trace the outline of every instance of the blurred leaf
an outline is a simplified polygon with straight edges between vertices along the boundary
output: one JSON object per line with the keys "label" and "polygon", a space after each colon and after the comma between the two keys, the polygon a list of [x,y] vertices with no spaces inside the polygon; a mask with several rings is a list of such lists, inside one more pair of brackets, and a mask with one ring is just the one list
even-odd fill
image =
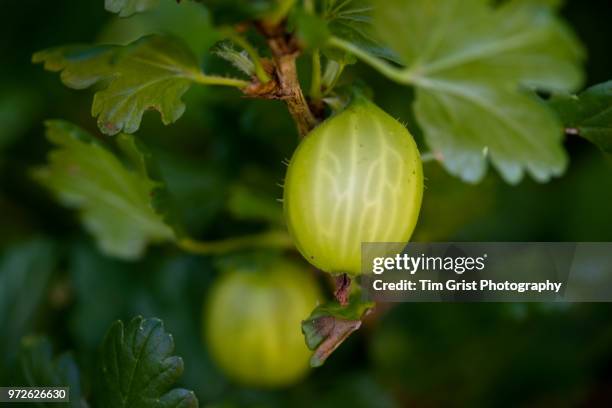
{"label": "blurred leaf", "polygon": [[296,34],[302,44],[307,48],[320,48],[325,44],[331,34],[328,27],[326,20],[316,15],[298,9],[292,16],[293,23],[296,27]]}
{"label": "blurred leaf", "polygon": [[[374,8],[372,1],[364,0],[324,0],[322,14],[324,20],[328,22],[327,29],[328,33],[348,41],[358,47],[369,52],[373,55],[399,63],[400,59],[396,53],[383,45],[374,29],[372,18],[372,12]],[[328,56],[335,60],[344,61],[347,57],[340,54],[334,49],[324,50]]]}
{"label": "blurred leaf", "polygon": [[330,381],[325,381],[325,390],[315,390],[315,404],[317,408],[332,408],[348,406],[352,408],[391,408],[401,406],[394,402],[391,390],[385,389],[387,384],[377,381],[375,377],[371,372],[364,371],[362,372],[346,372],[341,375],[334,378]]}
{"label": "blurred leaf", "polygon": [[[549,310],[546,304],[491,303],[486,305],[480,304],[454,303],[451,307],[443,303],[404,303],[395,305],[377,324],[376,335],[371,337],[369,356],[381,382],[396,390],[398,386],[414,405],[418,401],[427,406],[447,406],[468,407],[487,406],[494,400],[494,405],[511,406],[541,405],[548,406],[570,406],[581,405],[576,396],[584,397],[583,391],[589,382],[589,363],[585,361],[586,350],[593,341],[593,336],[606,336],[599,339],[609,344],[609,333],[603,334],[600,327],[603,316],[591,315],[595,309],[579,308],[582,312],[565,309]],[[606,306],[600,309],[605,315],[610,308]],[[517,308],[527,309],[517,315]],[[537,387],[529,386],[537,381]]]}
{"label": "blurred leaf", "polygon": [[226,386],[226,380],[213,363],[207,349],[202,343],[201,321],[202,303],[202,296],[217,277],[209,263],[210,259],[179,254],[175,257],[166,255],[154,258],[145,267],[135,286],[129,289],[129,302],[133,304],[131,314],[146,314],[158,316],[162,319],[167,330],[173,334],[177,353],[187,362],[181,380],[181,385],[194,391],[200,399],[209,401],[218,398]]}
{"label": "blurred leaf", "polygon": [[103,345],[101,353],[100,382],[96,397],[100,406],[106,408],[121,408],[178,407],[183,408],[198,407],[198,401],[193,392],[179,388],[171,388],[183,373],[183,362],[181,358],[173,355],[174,345],[173,336],[165,331],[161,320],[136,317],[125,327],[121,321],[115,322],[110,328]]}
{"label": "blurred leaf", "polygon": [[612,153],[612,81],[608,81],[591,87],[577,95],[568,95],[558,94],[553,96],[550,101],[551,105],[559,114],[564,125],[568,131],[575,132],[580,136],[590,141],[597,146],[603,151],[608,153]]}
{"label": "blurred leaf", "polygon": [[260,194],[242,185],[236,185],[230,190],[230,194],[228,202],[228,208],[233,217],[239,220],[251,220],[264,221],[279,225],[284,223],[282,211],[282,207],[276,200],[271,197]]}
{"label": "blurred leaf", "polygon": [[98,126],[103,133],[113,135],[121,132],[134,133],[139,128],[144,112],[149,109],[154,109],[160,112],[163,123],[167,125],[176,121],[184,112],[185,106],[181,98],[193,82],[203,75],[193,54],[184,44],[169,37],[150,35],[126,46],[88,46],[78,45],[53,48],[35,53],[32,59],[34,63],[44,62],[45,69],[56,72],[61,71],[61,79],[66,86],[77,89],[83,89],[103,80],[103,88],[95,93],[91,115],[98,117]]}
{"label": "blurred leaf", "polygon": [[2,123],[2,131],[0,131],[0,150],[14,142],[25,132],[33,121],[35,114],[39,109],[39,102],[36,93],[24,87],[22,83],[13,89],[5,88],[0,91],[0,123]]}
{"label": "blurred leaf", "polygon": [[50,275],[54,269],[56,261],[53,246],[47,241],[40,239],[32,239],[32,240],[6,248],[0,259],[0,323],[2,327],[2,336],[0,336],[0,347],[3,351],[0,360],[0,378],[5,367],[9,367],[12,359],[16,353],[19,340],[30,326],[32,318],[44,295]]}
{"label": "blurred leaf", "polygon": [[468,182],[477,182],[485,175],[487,156],[508,183],[518,183],[526,170],[537,181],[544,182],[564,172],[567,160],[562,144],[561,126],[546,106],[519,88],[524,86],[555,90],[572,90],[582,82],[582,74],[578,64],[583,58],[584,51],[572,32],[553,13],[543,2],[523,0],[508,1],[494,6],[483,0],[390,0],[380,4],[375,10],[377,29],[384,41],[398,53],[407,67],[391,76],[399,83],[417,86],[415,108],[417,119],[431,148],[448,171]]}
{"label": "blurred leaf", "polygon": [[21,354],[22,368],[29,387],[69,387],[70,403],[39,403],[39,406],[52,407],[81,407],[81,390],[79,369],[73,357],[70,353],[64,353],[54,358],[50,341],[45,337],[27,337],[22,340],[22,349]]}
{"label": "blurred leaf", "polygon": [[[433,163],[425,164],[424,170],[427,175],[427,194],[424,195],[419,217],[419,222],[411,238],[412,242],[460,241],[467,239],[473,234],[470,228],[478,222],[491,224],[489,217],[494,210],[498,200],[502,199],[499,192],[495,189],[498,178],[492,177],[487,177],[477,185],[467,185],[451,175]],[[462,208],[461,212],[453,211],[453,208]],[[508,222],[515,224],[515,220],[508,219]],[[512,190],[512,195],[517,194],[516,190]],[[478,200],[473,199],[478,196]]]}
{"label": "blurred leaf", "polygon": [[320,305],[316,307],[308,318],[302,322],[302,328],[308,348],[315,351],[310,361],[311,366],[316,367],[321,366],[339,345],[355,331],[361,327],[361,319],[376,305],[372,302],[362,300],[360,290],[354,290],[350,297],[348,305],[342,307],[336,299]]}
{"label": "blurred leaf", "polygon": [[142,255],[147,243],[173,240],[175,235],[172,229],[164,223],[162,216],[155,209],[156,201],[164,197],[163,183],[152,177],[148,155],[141,150],[132,136],[123,134],[118,136],[117,142],[121,160],[90,135],[74,125],[61,121],[48,121],[47,126],[47,138],[57,146],[48,156],[49,164],[45,167],[36,169],[34,173],[35,178],[51,190],[62,204],[79,210],[81,219],[86,229],[96,237],[100,249],[107,254],[127,259],[135,259]]}
{"label": "blurred leaf", "polygon": [[206,6],[211,12],[217,24],[235,23],[247,20],[256,20],[275,10],[275,6],[282,0],[197,0]]}
{"label": "blurred leaf", "polygon": [[218,219],[219,212],[223,210],[226,201],[227,175],[220,169],[219,163],[213,158],[208,158],[204,160],[192,160],[180,155],[174,155],[169,152],[155,150],[156,161],[159,165],[163,178],[167,183],[167,187],[177,205],[176,211],[180,216],[180,224],[191,234],[197,234]]}
{"label": "blurred leaf", "polygon": [[105,0],[105,7],[109,12],[118,13],[120,17],[127,17],[135,13],[138,13],[146,11],[156,6],[159,2],[159,0]]}
{"label": "blurred leaf", "polygon": [[103,44],[128,44],[146,36],[157,34],[172,36],[178,38],[188,45],[200,61],[213,44],[219,40],[219,35],[212,23],[208,9],[193,1],[183,1],[179,3],[174,0],[166,0],[161,2],[159,6],[145,13],[134,15],[128,19],[117,17],[112,19],[103,29],[98,38],[99,42]]}
{"label": "blurred leaf", "polygon": [[74,293],[74,304],[68,317],[72,337],[77,340],[78,347],[90,353],[97,349],[110,324],[125,315],[130,296],[135,290],[135,286],[141,285],[140,276],[132,264],[128,264],[112,258],[105,257],[93,247],[84,243],[77,243],[71,247],[71,251],[67,266]]}

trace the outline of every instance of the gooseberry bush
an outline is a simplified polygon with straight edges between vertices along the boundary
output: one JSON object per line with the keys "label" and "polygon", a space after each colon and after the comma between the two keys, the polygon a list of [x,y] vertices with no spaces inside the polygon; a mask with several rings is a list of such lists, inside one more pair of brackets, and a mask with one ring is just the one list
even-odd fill
{"label": "gooseberry bush", "polygon": [[[82,225],[105,255],[131,261],[141,258],[146,251],[177,250],[214,258],[240,258],[242,262],[224,264],[202,309],[202,338],[217,365],[237,382],[264,387],[284,386],[303,378],[309,365],[320,366],[376,306],[359,296],[360,246],[362,242],[408,242],[417,223],[424,191],[423,161],[433,161],[466,183],[480,183],[490,167],[512,185],[528,177],[542,183],[563,175],[569,163],[563,144],[565,137],[584,137],[609,153],[612,149],[611,82],[582,91],[585,52],[577,36],[559,16],[557,2],[538,0],[260,0],[180,0],[106,0],[104,6],[127,26],[152,13],[182,8],[184,20],[151,27],[142,37],[121,43],[77,44],[57,46],[34,53],[32,61],[59,75],[65,86],[75,89],[93,88],[92,116],[97,119],[97,131],[87,131],[65,119],[46,121],[46,136],[52,146],[46,163],[32,170],[32,177],[48,189],[60,203],[76,212]],[[141,127],[145,111],[157,111],[163,125],[178,124],[190,107],[182,99],[190,89],[199,87],[233,88],[231,97],[283,102],[295,125],[296,148],[287,166],[281,205],[238,187],[230,194],[230,211],[245,222],[265,220],[266,230],[207,242],[191,235],[179,211],[191,205],[170,193]],[[101,407],[191,407],[199,405],[193,392],[173,387],[185,365],[173,352],[174,341],[159,319],[136,317],[131,321],[112,324],[102,345],[90,395],[80,395],[79,369],[68,353],[54,358],[48,340],[37,338],[23,341],[24,367],[31,385],[70,384],[76,402],[87,399]],[[371,81],[391,81],[413,120],[406,126],[375,104]],[[336,287],[332,296],[319,287],[327,274]],[[192,31],[207,30],[214,43],[199,41]],[[225,70],[213,74],[211,59]],[[295,259],[297,250],[310,265]],[[205,10],[205,20],[192,19]]]}

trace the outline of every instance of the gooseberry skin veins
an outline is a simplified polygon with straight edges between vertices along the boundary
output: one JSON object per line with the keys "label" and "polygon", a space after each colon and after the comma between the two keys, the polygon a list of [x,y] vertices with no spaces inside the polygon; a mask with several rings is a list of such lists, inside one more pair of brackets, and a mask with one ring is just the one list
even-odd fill
{"label": "gooseberry skin veins", "polygon": [[311,352],[307,347],[300,329],[301,320],[306,319],[322,298],[313,276],[300,266],[288,261],[281,261],[263,269],[240,269],[224,272],[214,285],[204,305],[203,322],[204,337],[213,359],[227,376],[237,382],[249,386],[268,388],[287,386],[300,380],[308,371]]}
{"label": "gooseberry skin veins", "polygon": [[291,235],[299,251],[314,266],[333,275],[345,273],[354,276],[361,274],[361,244],[367,242],[408,242],[417,222],[423,194],[423,175],[421,159],[415,142],[406,128],[374,104],[362,98],[354,102],[343,111],[324,122],[307,135],[296,150],[290,162],[285,181],[283,202],[285,218]]}

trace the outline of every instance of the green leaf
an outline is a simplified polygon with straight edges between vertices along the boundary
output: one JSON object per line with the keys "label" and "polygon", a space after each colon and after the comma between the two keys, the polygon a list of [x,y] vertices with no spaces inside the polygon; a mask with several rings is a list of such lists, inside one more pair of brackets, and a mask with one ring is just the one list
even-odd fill
{"label": "green leaf", "polygon": [[2,132],[0,132],[0,152],[16,141],[24,134],[31,124],[36,122],[36,117],[39,110],[39,98],[36,92],[29,89],[27,85],[22,83],[18,83],[9,87],[4,85],[2,90],[0,90],[0,123],[2,123]]}
{"label": "green leaf", "polygon": [[227,24],[236,23],[248,20],[260,20],[276,10],[277,4],[285,0],[195,0],[204,4],[210,11],[214,18],[215,23],[220,24]]}
{"label": "green leaf", "polygon": [[56,264],[56,259],[53,246],[46,240],[36,238],[23,243],[13,245],[4,249],[0,259],[0,322],[2,322],[2,336],[0,336],[0,347],[2,354],[0,358],[0,380],[3,380],[4,367],[10,367],[18,353],[19,340],[32,326],[32,321],[37,309],[44,297],[48,283]]}
{"label": "green leaf", "polygon": [[105,0],[105,6],[106,10],[110,12],[119,14],[120,17],[127,17],[133,14],[143,12],[148,10],[158,5],[159,0]]}
{"label": "green leaf", "polygon": [[282,212],[282,206],[272,197],[260,194],[245,186],[240,184],[234,186],[230,191],[229,199],[227,204],[229,212],[238,220],[249,220],[266,221],[278,225],[284,224]]}
{"label": "green leaf", "polygon": [[[325,380],[325,384],[326,392],[316,393],[313,397],[314,401],[312,404],[318,407],[346,407],[363,408],[367,407],[386,408],[396,408],[400,406],[393,391],[385,377],[380,376],[380,371],[373,370],[368,367],[364,369],[354,368],[350,372],[344,371],[341,375],[337,375]],[[378,337],[378,332],[376,332],[376,337]]]}
{"label": "green leaf", "polygon": [[330,301],[316,307],[308,318],[302,322],[302,331],[305,337],[306,343],[309,349],[314,351],[310,361],[311,366],[316,367],[321,366],[339,345],[355,331],[361,327],[362,319],[375,305],[373,302],[362,300],[361,291],[354,283],[354,289],[349,298],[348,305],[344,306],[340,305],[337,300]]}
{"label": "green leaf", "polygon": [[32,59],[34,63],[43,63],[47,70],[61,73],[61,79],[66,86],[77,89],[83,89],[100,82],[103,86],[95,93],[92,109],[92,115],[98,118],[98,126],[103,133],[113,135],[120,132],[133,133],[139,128],[144,112],[149,109],[154,109],[160,112],[163,123],[167,125],[176,121],[185,112],[185,106],[181,98],[193,82],[202,80],[203,75],[193,54],[182,42],[168,37],[151,35],[124,46],[93,46],[79,45],[54,48],[35,53]]}
{"label": "green leaf", "polygon": [[64,121],[48,121],[47,126],[47,137],[56,146],[48,156],[48,165],[34,171],[35,178],[53,192],[59,201],[67,207],[79,210],[81,220],[87,230],[95,236],[101,250],[107,254],[127,259],[134,259],[140,257],[149,242],[172,241],[175,237],[175,233],[164,221],[163,217],[155,210],[163,204],[165,193],[163,182],[153,178],[148,156],[137,144],[133,136],[122,134],[117,137],[118,156],[114,154],[91,136],[76,126]]}
{"label": "green leaf", "polygon": [[54,358],[52,350],[52,345],[46,337],[27,337],[22,340],[21,360],[23,372],[27,381],[27,385],[31,387],[69,387],[70,403],[57,403],[43,404],[43,406],[56,407],[81,407],[81,390],[79,369],[73,357],[70,353],[64,353]]}
{"label": "green leaf", "polygon": [[191,159],[179,154],[174,154],[166,150],[156,150],[154,154],[163,177],[167,184],[168,191],[174,202],[189,204],[176,206],[180,220],[173,223],[185,227],[185,234],[198,232],[204,230],[217,219],[226,204],[226,200],[228,185],[228,177],[224,172],[219,170],[219,158],[211,157]]}
{"label": "green leaf", "polygon": [[194,52],[198,61],[201,61],[204,56],[215,42],[219,41],[219,35],[212,23],[210,14],[206,7],[193,1],[176,2],[175,0],[164,0],[155,8],[148,12],[135,15],[128,18],[113,18],[98,35],[98,41],[102,44],[128,44],[145,36],[162,33],[180,39]]}
{"label": "green leaf", "polygon": [[477,182],[484,176],[488,158],[507,182],[518,183],[526,171],[537,181],[544,182],[563,173],[568,160],[562,146],[562,126],[547,107],[532,96],[525,88],[548,90],[573,90],[581,84],[582,74],[579,63],[584,57],[583,49],[574,35],[555,15],[554,10],[543,1],[513,0],[498,4],[484,0],[390,0],[382,3],[375,9],[375,23],[381,38],[399,54],[406,68],[396,69],[389,67],[386,71],[396,82],[416,87],[415,114],[429,145],[448,171],[468,182]]}
{"label": "green leaf", "polygon": [[296,34],[301,43],[307,48],[320,48],[326,43],[331,33],[328,28],[327,21],[320,17],[310,13],[298,9],[292,16],[293,23],[296,27]]}
{"label": "green leaf", "polygon": [[[98,349],[100,344],[111,323],[128,311],[128,303],[134,300],[134,294],[142,284],[142,277],[131,263],[122,262],[116,259],[103,256],[91,243],[80,241],[72,245],[66,266],[70,278],[71,294],[74,303],[65,317],[70,329],[71,338],[79,344],[80,351],[87,351],[85,359],[89,359],[82,363],[89,362],[93,359],[90,352]],[[89,301],[96,298],[95,302]],[[104,303],[104,307],[99,306]]]}
{"label": "green leaf", "polygon": [[[328,23],[326,28],[329,34],[336,36],[345,40],[376,56],[395,62],[400,62],[399,58],[395,52],[384,46],[378,37],[373,25],[372,12],[374,8],[371,1],[363,0],[323,0],[322,18]],[[338,55],[336,51],[332,49],[325,49],[326,55],[335,60],[343,61],[347,58],[342,55]]]}
{"label": "green leaf", "polygon": [[576,133],[580,136],[590,141],[597,146],[603,151],[608,153],[612,153],[612,81],[608,81],[591,87],[577,95],[557,94],[552,97],[550,101],[551,106],[558,112],[565,127],[568,133]]}
{"label": "green leaf", "polygon": [[101,353],[100,380],[96,396],[99,406],[106,408],[148,408],[152,407],[167,408],[185,408],[198,407],[198,401],[193,392],[179,388],[172,388],[183,372],[183,362],[181,358],[173,355],[174,345],[172,335],[166,332],[161,320],[136,317],[124,328],[123,322],[117,321],[111,327],[104,341]]}

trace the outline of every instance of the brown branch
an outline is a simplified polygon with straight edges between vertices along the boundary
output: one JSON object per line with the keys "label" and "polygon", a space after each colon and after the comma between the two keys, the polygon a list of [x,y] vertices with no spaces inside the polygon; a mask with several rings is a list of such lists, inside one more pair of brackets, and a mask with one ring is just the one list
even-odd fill
{"label": "brown branch", "polygon": [[264,61],[264,69],[269,72],[273,80],[265,84],[254,80],[251,86],[247,87],[244,91],[246,95],[259,98],[283,100],[287,105],[288,109],[296,124],[300,135],[304,136],[317,125],[318,121],[312,112],[301,89],[297,73],[296,60],[300,53],[300,49],[295,38],[285,33],[285,25],[271,26],[259,23],[258,28],[266,38],[272,54],[272,61]]}

